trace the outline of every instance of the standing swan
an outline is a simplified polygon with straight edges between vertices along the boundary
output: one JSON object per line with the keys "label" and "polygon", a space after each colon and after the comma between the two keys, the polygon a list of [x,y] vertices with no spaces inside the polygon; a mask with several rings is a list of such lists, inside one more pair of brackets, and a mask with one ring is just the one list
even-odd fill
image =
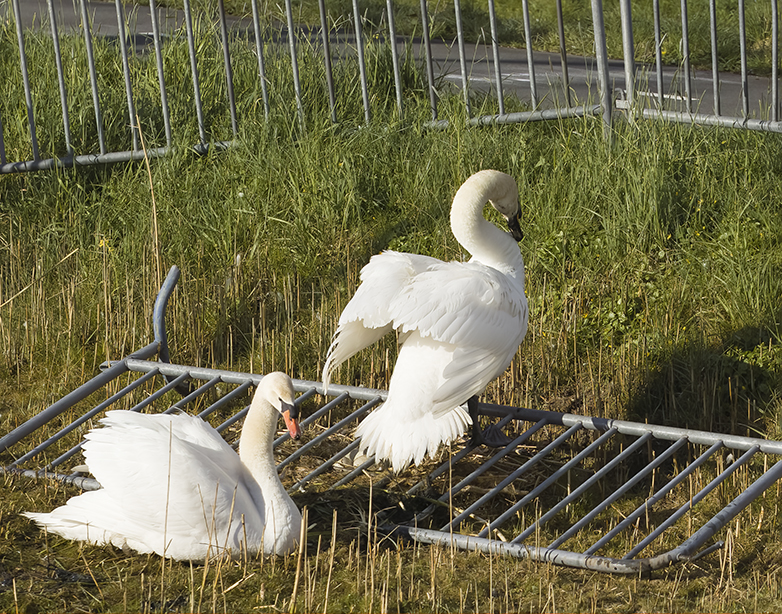
{"label": "standing swan", "polygon": [[[471,176],[455,194],[450,215],[451,228],[456,240],[473,256],[469,262],[446,262],[427,256],[387,251],[373,257],[361,272],[361,284],[342,313],[323,370],[324,387],[328,387],[332,373],[338,365],[393,330],[398,331],[400,347],[386,402],[359,424],[356,435],[361,438],[361,448],[379,459],[389,459],[395,471],[402,471],[410,462],[419,463],[426,453],[434,454],[440,444],[455,440],[478,417],[473,398],[508,367],[526,333],[528,322],[528,309],[524,286],[524,263],[517,243],[523,236],[518,222],[519,208],[517,183],[508,174],[488,169]],[[483,209],[487,201],[508,220],[510,235],[483,218]],[[472,416],[460,406],[468,400]]]}
{"label": "standing swan", "polygon": [[182,413],[149,415],[120,410],[110,411],[101,421],[104,427],[89,431],[83,447],[88,466],[103,488],[73,497],[50,513],[23,513],[43,527],[66,538],[133,549],[141,553],[154,553],[178,560],[202,561],[226,553],[236,558],[246,554],[286,554],[294,550],[300,534],[301,514],[283,487],[277,474],[272,447],[278,416],[282,413],[292,439],[300,436],[293,386],[289,377],[282,373],[272,373],[263,377],[254,396],[242,430],[238,456],[213,427],[199,418]]}

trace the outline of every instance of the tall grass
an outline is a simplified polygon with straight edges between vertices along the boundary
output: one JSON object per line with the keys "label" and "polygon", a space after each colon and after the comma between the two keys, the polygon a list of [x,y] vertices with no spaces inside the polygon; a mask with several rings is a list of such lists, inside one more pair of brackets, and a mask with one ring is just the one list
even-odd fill
{"label": "tall grass", "polygon": [[[284,111],[264,121],[258,90],[241,76],[252,73],[255,59],[249,50],[235,55],[242,132],[235,148],[198,158],[184,147],[151,164],[151,183],[143,163],[0,177],[0,432],[5,432],[94,374],[103,359],[121,357],[151,340],[150,313],[158,285],[155,257],[159,251],[164,269],[175,263],[184,271],[168,310],[169,335],[175,362],[262,372],[280,368],[297,377],[317,380],[338,315],[358,283],[358,272],[373,254],[391,247],[455,260],[464,256],[448,230],[448,209],[455,190],[473,171],[493,167],[513,174],[521,187],[530,333],[506,374],[488,387],[487,398],[506,403],[779,438],[782,361],[779,326],[781,213],[779,136],[650,123],[618,124],[614,146],[606,144],[599,120],[584,119],[481,129],[464,129],[456,102],[444,100],[443,115],[453,121],[445,132],[420,129],[429,107],[421,89],[412,88],[404,121],[397,116],[392,98],[374,100],[375,120],[364,126],[356,95],[341,89],[341,124],[332,127],[323,91],[306,93],[306,130],[300,130],[291,97]],[[397,547],[367,539],[366,518],[373,514],[364,492],[341,494],[338,530],[319,517],[301,558],[203,567],[167,563],[165,592],[161,593],[162,561],[76,545],[45,536],[17,516],[19,510],[60,505],[72,492],[59,485],[29,483],[6,477],[0,509],[0,609],[210,610],[289,609],[295,582],[298,610],[552,610],[773,608],[778,599],[778,493],[768,492],[750,517],[730,525],[731,548],[719,556],[663,574],[664,582],[650,583],[423,547]],[[391,339],[345,364],[336,377],[341,382],[385,387],[396,350]],[[270,75],[282,99],[289,93],[284,54],[269,53]],[[178,99],[187,83],[171,83],[173,115],[194,134],[195,126]],[[40,132],[56,134],[57,104],[39,108]],[[205,88],[221,88],[218,59],[202,73]],[[179,41],[172,42],[165,57],[172,66],[185,65]],[[381,44],[374,55],[379,83],[389,82]],[[318,74],[319,59],[303,54],[304,74]],[[141,126],[152,142],[161,135],[156,119]],[[109,138],[123,139],[119,110]],[[11,74],[9,55],[0,54],[0,74]],[[154,73],[141,62],[139,79],[153,81]],[[35,78],[43,80],[47,62],[35,63]],[[408,79],[420,84],[420,73],[411,64]],[[31,35],[30,49],[45,44]]]}

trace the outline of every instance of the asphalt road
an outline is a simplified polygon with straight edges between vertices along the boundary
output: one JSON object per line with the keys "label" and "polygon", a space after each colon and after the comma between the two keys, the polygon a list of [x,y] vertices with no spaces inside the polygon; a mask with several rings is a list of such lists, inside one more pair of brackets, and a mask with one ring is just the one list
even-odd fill
{"label": "asphalt road", "polygon": [[[542,52],[534,52],[535,79],[542,108],[551,107],[564,100],[564,89],[559,55]],[[530,100],[530,77],[525,50],[503,48],[501,52],[502,80],[504,93],[513,93],[523,100]],[[597,75],[593,58],[568,56],[568,71],[573,102],[597,101]],[[467,45],[466,55],[471,59],[470,74],[470,87],[478,89],[488,89],[494,81],[494,72],[491,47],[483,44]],[[437,74],[461,88],[457,45],[436,42],[431,46]],[[93,24],[93,34],[116,36],[118,32],[116,9],[114,3],[87,1],[86,7]],[[741,116],[742,111],[740,75],[720,72],[721,111],[723,115]],[[711,71],[692,71],[693,108],[703,113],[712,113],[713,103]],[[147,40],[153,28],[149,6],[136,6],[125,12],[129,30],[138,37]],[[59,30],[78,29],[80,23],[79,4],[76,0],[53,0]],[[21,19],[25,26],[48,25],[48,8],[45,0],[20,0]],[[748,79],[751,116],[770,103],[770,79],[752,76]],[[664,87],[668,103],[681,105],[685,91],[680,73],[676,67],[665,67],[664,72]],[[158,8],[158,19],[163,31],[179,27],[183,22],[183,12],[174,9]],[[609,61],[609,76],[614,88],[624,90],[625,85],[623,61]],[[637,68],[640,84],[648,83],[648,87],[641,87],[654,94],[656,90],[656,79],[650,67],[641,66]],[[250,27],[249,20],[230,18],[231,27]]]}

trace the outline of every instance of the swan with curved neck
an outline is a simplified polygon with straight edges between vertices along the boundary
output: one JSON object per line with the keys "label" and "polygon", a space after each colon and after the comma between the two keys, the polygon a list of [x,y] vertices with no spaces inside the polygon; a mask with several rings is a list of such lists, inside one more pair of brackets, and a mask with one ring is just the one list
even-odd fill
{"label": "swan with curved neck", "polygon": [[66,538],[162,555],[173,559],[201,561],[223,555],[238,557],[248,554],[286,554],[294,550],[300,534],[301,514],[278,479],[272,447],[278,419],[282,415],[292,438],[298,439],[300,435],[294,389],[290,378],[281,372],[263,376],[254,396],[241,433],[238,456],[214,428],[199,418],[184,413],[147,415],[123,410],[109,411],[101,421],[103,427],[88,432],[83,448],[88,466],[103,488],[74,497],[50,513],[24,513],[43,527]]}
{"label": "swan with curved neck", "polygon": [[[361,272],[361,284],[342,313],[324,365],[323,380],[327,388],[336,366],[395,329],[399,334],[400,347],[385,403],[361,422],[355,435],[361,438],[360,449],[390,462],[397,472],[412,462],[418,465],[427,454],[433,455],[441,444],[456,440],[474,421],[475,397],[508,367],[527,331],[528,309],[524,286],[524,263],[518,247],[522,234],[518,219],[520,210],[516,183],[508,174],[486,169],[473,175],[457,190],[451,209],[451,228],[456,240],[473,256],[469,262],[445,262],[428,256],[387,251],[373,257]],[[511,233],[503,231],[482,216],[487,201],[506,218]],[[461,406],[469,401],[471,414]]]}

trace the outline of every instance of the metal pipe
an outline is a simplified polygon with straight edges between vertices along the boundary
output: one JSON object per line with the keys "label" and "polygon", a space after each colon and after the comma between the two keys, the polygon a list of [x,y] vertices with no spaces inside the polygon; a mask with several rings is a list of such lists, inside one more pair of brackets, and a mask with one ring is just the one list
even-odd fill
{"label": "metal pipe", "polygon": [[368,469],[376,463],[374,455],[367,460],[359,466],[354,469],[349,473],[330,487],[328,490],[333,490],[347,483]]}
{"label": "metal pipe", "polygon": [[163,66],[160,30],[158,19],[158,13],[156,5],[156,0],[149,0],[149,4],[157,69],[165,133],[167,146],[171,147],[171,126],[169,110],[167,102],[167,98]]}
{"label": "metal pipe", "polygon": [[[349,397],[347,393],[342,394],[324,405],[318,410],[300,422],[300,428],[304,428],[332,410]],[[294,401],[296,406],[317,392],[315,388],[311,388]],[[273,444],[275,448],[284,441],[289,438],[289,434],[285,433],[276,439]]]}
{"label": "metal pipe", "polygon": [[[393,0],[386,0],[388,17],[388,24],[394,77],[397,108],[400,120],[404,116],[403,108],[403,97],[401,75],[399,56],[396,39],[397,39],[394,13]],[[457,27],[458,29],[461,16],[457,12]],[[458,3],[459,0],[454,1]]]}
{"label": "metal pipe", "polygon": [[665,496],[683,480],[717,451],[723,447],[721,442],[717,442],[690,464],[682,471],[657,491],[652,497],[647,500],[615,527],[606,534],[584,553],[590,555],[595,553],[617,535],[635,522],[635,520],[648,511],[655,504]]}
{"label": "metal pipe", "polygon": [[658,104],[658,109],[664,109],[665,105],[665,93],[663,77],[662,58],[662,41],[661,30],[660,7],[660,0],[653,0],[654,25],[655,41],[655,59],[656,77]]}
{"label": "metal pipe", "polygon": [[291,61],[294,86],[294,92],[300,129],[304,131],[305,125],[305,121],[299,73],[297,54],[295,40],[296,36],[294,26],[291,0],[285,0],[285,5]]}
{"label": "metal pipe", "polygon": [[324,66],[327,86],[329,97],[329,105],[332,125],[337,123],[335,89],[333,80],[333,76],[328,26],[325,5],[325,0],[318,0],[318,4],[321,24],[321,36],[323,48]]}
{"label": "metal pipe", "polygon": [[362,20],[358,4],[358,0],[353,0],[354,26],[356,41],[356,46],[359,69],[360,82],[364,109],[365,123],[369,124],[371,118],[370,105],[367,82],[367,77],[364,50]]}
{"label": "metal pipe", "polygon": [[69,116],[67,100],[67,90],[65,82],[59,38],[56,17],[53,4],[53,0],[47,0],[47,4],[54,51],[61,105],[65,143],[67,155],[73,155],[73,149],[71,140]]}
{"label": "metal pipe", "polygon": [[258,72],[261,85],[263,103],[264,107],[264,117],[268,122],[270,111],[267,83],[265,70],[263,50],[263,40],[261,32],[258,5],[258,0],[251,0],[257,59],[258,59]]}
{"label": "metal pipe", "polygon": [[562,6],[562,0],[556,0],[557,13],[558,33],[560,52],[561,65],[566,104],[569,108],[571,104],[570,79],[569,79],[567,57],[564,24],[564,20]]}
{"label": "metal pipe", "polygon": [[612,138],[612,93],[609,78],[607,50],[602,0],[591,0],[597,66],[599,91],[603,118],[604,137],[610,142]]}
{"label": "metal pipe", "polygon": [[[603,111],[600,105],[592,105],[590,106],[580,106],[561,109],[550,109],[537,111],[510,113],[503,115],[486,115],[472,118],[466,123],[470,126],[484,126],[501,125],[568,118],[598,115]],[[446,129],[451,125],[448,119],[425,123],[424,127],[430,129]]]}
{"label": "metal pipe", "polygon": [[[529,77],[531,102],[533,108],[537,108],[538,104],[538,99],[535,72],[532,44],[532,39],[530,18],[529,11],[529,0],[522,0],[522,7],[525,36],[525,44]],[[495,64],[499,66],[499,56],[497,50],[497,55],[495,59]],[[494,12],[493,0],[491,0],[491,11]]]}
{"label": "metal pipe", "polygon": [[779,24],[778,5],[777,0],[771,0],[772,14],[772,73],[771,77],[772,81],[771,87],[772,91],[772,100],[771,121],[779,121],[779,74]]}
{"label": "metal pipe", "polygon": [[227,91],[233,136],[236,137],[238,133],[238,126],[236,105],[233,82],[233,74],[230,56],[229,41],[225,9],[224,4],[224,0],[218,0],[218,11],[219,15],[225,74]]}
{"label": "metal pipe", "polygon": [[[100,154],[73,155],[62,158],[52,158],[41,160],[6,163],[4,157],[0,157],[0,174],[50,170],[56,168],[69,168],[79,166],[86,166],[143,160],[145,156],[143,151],[124,151],[122,152],[112,152]],[[147,150],[146,157],[151,158],[162,157],[170,152],[169,146]],[[0,132],[0,152],[5,151],[1,148],[2,144],[2,136]]]}
{"label": "metal pipe", "polygon": [[742,106],[744,119],[749,117],[749,94],[747,58],[746,30],[745,15],[745,5],[744,0],[738,0],[739,31],[740,49],[741,80],[742,88]]}
{"label": "metal pipe", "polygon": [[[540,495],[550,486],[563,477],[578,464],[610,439],[617,433],[617,429],[610,429],[599,437],[591,444],[557,470],[548,478],[543,482],[539,484],[531,491],[502,514],[491,522],[491,526],[497,528],[503,525],[520,510]],[[488,527],[479,532],[479,537],[487,537],[489,533]]]}
{"label": "metal pipe", "polygon": [[422,23],[422,34],[425,53],[425,60],[427,75],[427,83],[432,121],[436,121],[438,116],[437,105],[437,97],[435,89],[435,81],[430,36],[427,0],[420,0],[420,7]]}
{"label": "metal pipe", "polygon": [[[198,417],[205,420],[207,416],[216,411],[229,402],[237,398],[247,392],[252,385],[252,383],[247,381],[222,396],[209,406],[198,414]],[[217,428],[218,432],[222,429]]]}
{"label": "metal pipe", "polygon": [[[190,63],[193,86],[194,100],[196,111],[200,143],[205,145],[206,141],[206,134],[200,88],[198,68],[195,45],[195,41],[190,0],[184,0],[184,13]],[[254,11],[257,0],[252,0]]]}
{"label": "metal pipe", "polygon": [[622,33],[624,65],[625,81],[625,97],[631,112],[630,116],[632,119],[635,105],[635,74],[634,45],[631,4],[630,0],[620,0],[620,14]]}
{"label": "metal pipe", "polygon": [[623,559],[632,559],[659,536],[669,527],[673,525],[677,520],[696,505],[709,493],[723,482],[728,477],[752,458],[759,450],[760,446],[755,446],[748,450],[732,464],[700,491],[663,522],[652,532],[624,556]]}
{"label": "metal pipe", "polygon": [[[493,54],[496,89],[498,100],[499,115],[505,115],[504,99],[502,81],[502,74],[500,60],[498,34],[498,29],[496,19],[496,14],[494,4],[494,0],[488,0],[488,7],[490,23],[490,28],[492,39],[492,50]],[[531,42],[527,40],[526,44],[528,48]]]}
{"label": "metal pipe", "polygon": [[688,17],[687,0],[681,0],[682,45],[683,62],[685,85],[685,94],[686,98],[685,105],[687,112],[692,112],[692,96],[691,73],[688,30]]}
{"label": "metal pipe", "polygon": [[135,108],[133,100],[133,93],[130,75],[130,71],[127,44],[125,33],[126,33],[124,11],[121,0],[115,0],[115,7],[117,20],[118,38],[123,69],[123,74],[125,87],[132,146],[133,150],[139,150],[139,126],[137,126],[137,121]]}
{"label": "metal pipe", "polygon": [[153,308],[153,331],[155,336],[155,340],[159,345],[158,357],[161,362],[169,363],[170,359],[165,322],[165,313],[168,302],[180,277],[180,269],[174,264],[170,269],[157,294]]}
{"label": "metal pipe", "polygon": [[23,29],[19,4],[19,0],[12,0],[12,4],[17,34],[18,47],[20,56],[20,67],[22,76],[27,112],[28,124],[31,140],[32,151],[34,160],[40,159],[39,153],[34,115],[34,110],[25,50]]}
{"label": "metal pipe", "polygon": [[712,71],[713,101],[713,113],[720,116],[719,70],[719,62],[717,40],[717,27],[716,4],[716,0],[709,0],[710,24],[710,31]]}
{"label": "metal pipe", "polygon": [[346,456],[360,445],[360,440],[355,440],[347,446],[343,448],[320,465],[314,470],[301,479],[288,489],[289,494],[298,491],[303,491],[302,487],[315,478],[333,467],[338,461]]}

